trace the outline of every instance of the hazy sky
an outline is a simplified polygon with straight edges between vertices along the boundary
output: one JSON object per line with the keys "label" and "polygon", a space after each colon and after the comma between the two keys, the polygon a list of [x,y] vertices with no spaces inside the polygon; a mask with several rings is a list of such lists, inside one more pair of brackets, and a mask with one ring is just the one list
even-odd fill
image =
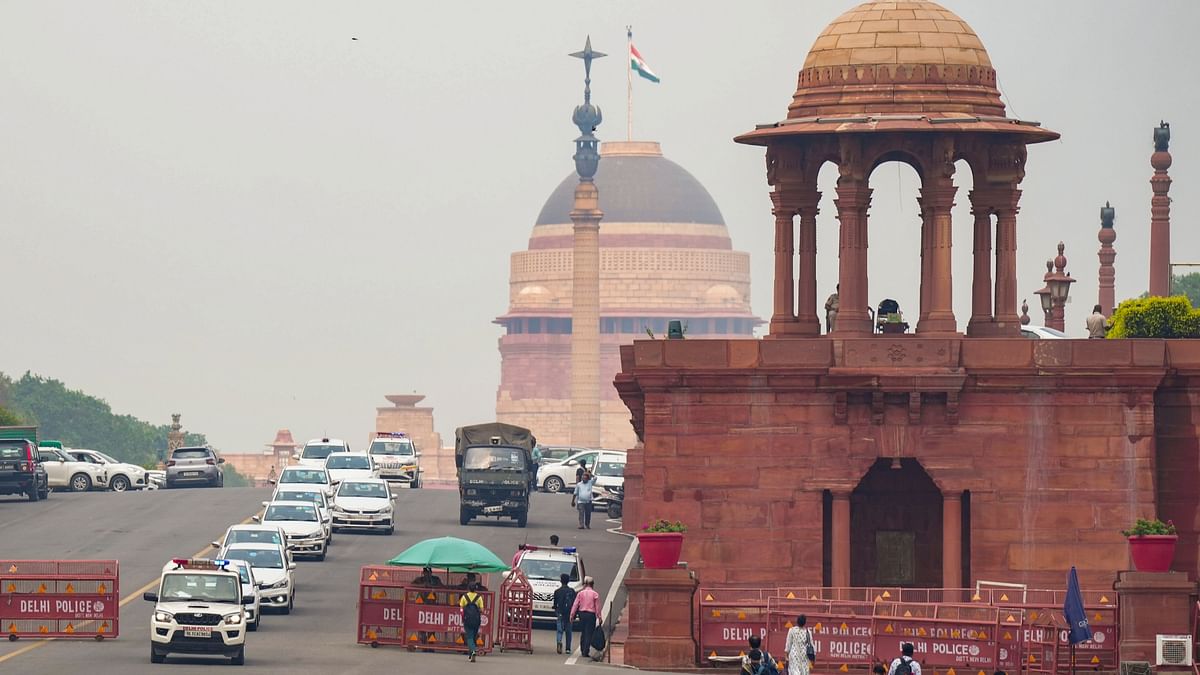
{"label": "hazy sky", "polygon": [[[0,4],[0,225],[5,263],[4,312],[21,320],[0,333],[0,370],[16,375],[30,369],[107,399],[116,411],[164,424],[172,411],[226,452],[259,450],[283,426],[302,440],[326,432],[363,445],[385,393],[424,392],[445,437],[458,425],[492,420],[499,370],[495,317],[506,310],[510,252],[524,248],[542,202],[573,167],[571,109],[581,99],[582,67],[567,55],[590,33],[595,48],[613,55],[594,64],[594,98],[607,115],[597,135],[620,141],[625,133],[625,24],[633,24],[637,46],[663,83],[635,83],[635,137],[661,141],[665,153],[705,184],[723,211],[736,247],[752,254],[754,311],[770,315],[773,232],[761,149],[733,144],[732,136],[784,116],[806,53],[823,26],[855,3],[830,0],[690,3],[640,0],[480,2],[258,2],[9,0]],[[1035,308],[1045,261],[1063,239],[1075,283],[1066,327],[1078,336],[1096,295],[1098,208],[1109,199],[1117,209],[1117,297],[1137,296],[1147,285],[1151,134],[1161,117],[1173,123],[1173,260],[1199,262],[1196,195],[1200,90],[1196,86],[1200,2],[1155,2],[958,0],[945,3],[973,26],[990,52],[1011,116],[1042,121],[1064,139],[1030,148],[1019,227],[1019,294]],[[871,235],[872,305],[888,293],[916,316],[919,267],[915,172],[891,163],[875,172]],[[961,327],[969,317],[970,222],[964,186],[955,227],[955,309]],[[831,175],[826,174],[819,237],[819,293],[822,300],[836,282],[837,254]]]}

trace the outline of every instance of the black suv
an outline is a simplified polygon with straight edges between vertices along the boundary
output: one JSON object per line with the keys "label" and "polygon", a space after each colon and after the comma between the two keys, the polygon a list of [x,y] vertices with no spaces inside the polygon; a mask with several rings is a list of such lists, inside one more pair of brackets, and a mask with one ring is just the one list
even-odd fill
{"label": "black suv", "polygon": [[165,488],[173,488],[189,484],[216,487],[223,487],[223,472],[220,466],[226,461],[218,456],[210,447],[181,447],[174,450],[166,463],[165,478]]}
{"label": "black suv", "polygon": [[0,439],[0,494],[26,494],[30,502],[48,498],[50,492],[47,473],[41,463],[37,448],[28,439]]}

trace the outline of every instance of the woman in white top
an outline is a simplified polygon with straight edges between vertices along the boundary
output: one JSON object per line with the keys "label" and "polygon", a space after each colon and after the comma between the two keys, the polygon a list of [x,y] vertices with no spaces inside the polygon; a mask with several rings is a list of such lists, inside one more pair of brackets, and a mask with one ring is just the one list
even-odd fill
{"label": "woman in white top", "polygon": [[808,648],[814,645],[811,631],[805,627],[806,621],[806,615],[798,615],[795,624],[788,631],[785,643],[785,652],[787,656],[787,665],[788,675],[810,675],[811,664],[807,656]]}

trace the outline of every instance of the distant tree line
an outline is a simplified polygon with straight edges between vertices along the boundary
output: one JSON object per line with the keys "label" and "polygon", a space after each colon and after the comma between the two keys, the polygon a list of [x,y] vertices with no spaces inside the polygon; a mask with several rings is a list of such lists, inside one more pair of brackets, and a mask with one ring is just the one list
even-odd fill
{"label": "distant tree line", "polygon": [[[60,440],[67,447],[87,448],[103,452],[119,460],[151,468],[166,454],[169,424],[153,425],[130,415],[115,414],[107,402],[78,390],[69,389],[62,381],[26,373],[17,381],[0,372],[0,426],[21,425],[38,425],[40,438]],[[227,463],[223,466],[226,484],[232,486],[245,485],[249,482]],[[185,445],[207,445],[207,440],[204,434],[185,432]]]}

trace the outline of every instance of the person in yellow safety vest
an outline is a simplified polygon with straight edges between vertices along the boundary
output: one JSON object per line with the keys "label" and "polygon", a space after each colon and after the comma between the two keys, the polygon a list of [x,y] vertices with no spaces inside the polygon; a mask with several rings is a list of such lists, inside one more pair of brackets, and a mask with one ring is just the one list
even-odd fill
{"label": "person in yellow safety vest", "polygon": [[468,648],[468,660],[474,663],[476,659],[476,643],[479,630],[481,625],[484,608],[483,598],[478,594],[479,584],[476,582],[471,584],[471,589],[460,597],[459,604],[462,614],[462,621],[464,629],[464,639]]}

